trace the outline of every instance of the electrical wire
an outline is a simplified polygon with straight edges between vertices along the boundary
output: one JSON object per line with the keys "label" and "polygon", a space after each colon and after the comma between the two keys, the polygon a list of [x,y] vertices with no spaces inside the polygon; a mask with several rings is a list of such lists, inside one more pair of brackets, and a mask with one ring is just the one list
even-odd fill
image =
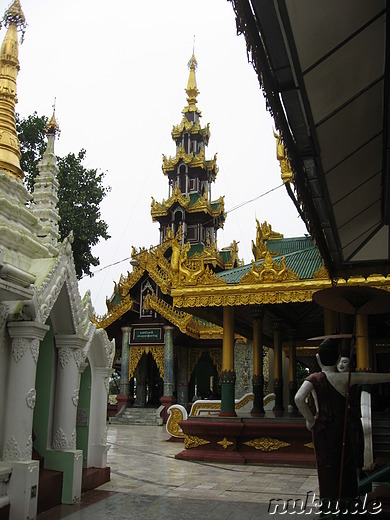
{"label": "electrical wire", "polygon": [[[275,191],[284,186],[283,183],[253,198],[238,204],[229,210],[226,211],[226,214],[232,213],[232,212],[265,196]],[[107,265],[98,269],[92,273],[91,278],[95,274],[111,267],[127,261],[131,259],[131,257],[127,257],[123,259]],[[89,275],[84,275],[80,278],[82,278]],[[157,247],[159,246],[155,246],[155,248]]]}

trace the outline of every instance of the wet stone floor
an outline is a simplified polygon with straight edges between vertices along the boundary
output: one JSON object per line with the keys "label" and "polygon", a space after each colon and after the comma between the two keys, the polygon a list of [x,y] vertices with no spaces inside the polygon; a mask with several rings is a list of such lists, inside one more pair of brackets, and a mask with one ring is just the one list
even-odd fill
{"label": "wet stone floor", "polygon": [[[309,505],[313,503],[312,492],[318,495],[317,472],[312,469],[255,465],[233,465],[175,460],[174,456],[183,449],[182,444],[177,442],[168,442],[169,437],[164,427],[148,426],[108,425],[108,441],[110,448],[108,455],[108,464],[111,468],[111,481],[96,489],[83,494],[80,503],[60,506],[37,516],[38,520],[145,520],[257,520],[279,517],[314,519],[319,517],[317,510]],[[295,499],[299,506],[295,514],[293,508],[286,510],[283,505],[288,499],[292,504]],[[305,501],[308,507],[303,511],[300,506]],[[275,512],[276,499],[280,508]]]}

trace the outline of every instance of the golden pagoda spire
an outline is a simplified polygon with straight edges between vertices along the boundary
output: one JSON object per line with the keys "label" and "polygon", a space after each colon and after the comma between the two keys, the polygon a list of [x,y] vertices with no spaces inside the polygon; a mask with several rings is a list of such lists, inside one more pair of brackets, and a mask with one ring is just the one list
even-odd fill
{"label": "golden pagoda spire", "polygon": [[188,106],[186,106],[182,112],[184,113],[191,112],[197,112],[200,116],[201,112],[196,105],[197,101],[197,96],[199,93],[196,82],[196,74],[195,74],[197,67],[197,61],[193,51],[193,53],[188,63],[189,70],[190,70],[188,82],[187,87],[185,90],[187,94],[187,98]]}
{"label": "golden pagoda spire", "polygon": [[21,8],[19,0],[14,0],[10,7],[6,10],[2,23],[8,28],[0,52],[0,133],[1,137],[0,144],[0,169],[19,180],[23,180],[24,175],[20,167],[20,147],[16,131],[15,118],[15,106],[17,102],[17,89],[16,80],[19,69],[18,50],[18,30],[22,30],[22,41],[24,35],[26,24],[25,18]]}
{"label": "golden pagoda spire", "polygon": [[51,118],[48,122],[45,128],[47,134],[61,135],[60,134],[60,128],[55,116],[55,108],[56,98],[52,107],[53,109],[53,113]]}

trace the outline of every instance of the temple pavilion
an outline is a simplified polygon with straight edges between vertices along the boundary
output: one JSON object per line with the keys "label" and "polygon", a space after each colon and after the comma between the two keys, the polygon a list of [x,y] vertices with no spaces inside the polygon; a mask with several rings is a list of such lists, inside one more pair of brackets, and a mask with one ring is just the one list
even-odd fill
{"label": "temple pavilion", "polygon": [[[160,238],[158,246],[148,249],[132,249],[132,272],[123,275],[115,286],[113,296],[107,300],[107,313],[102,317],[96,317],[95,322],[99,328],[104,328],[119,347],[117,353],[121,376],[118,399],[118,411],[130,406],[159,406],[161,401],[167,407],[176,401],[186,406],[195,394],[206,398],[211,393],[219,394],[219,379],[222,363],[222,328],[206,320],[174,308],[171,293],[173,283],[180,283],[183,278],[197,280],[199,272],[195,265],[201,265],[204,280],[216,280],[216,274],[239,266],[238,249],[236,242],[219,251],[217,244],[217,232],[225,223],[224,198],[212,200],[212,187],[218,172],[216,156],[207,160],[206,151],[210,136],[209,124],[204,127],[200,123],[201,113],[197,105],[198,90],[196,80],[197,61],[193,54],[188,64],[189,76],[186,89],[187,103],[182,112],[182,121],[172,129],[172,137],[176,147],[176,154],[172,157],[163,156],[162,170],[168,181],[168,198],[159,202],[152,198],[151,209],[152,220],[159,224]],[[186,267],[182,264],[185,257]]]}

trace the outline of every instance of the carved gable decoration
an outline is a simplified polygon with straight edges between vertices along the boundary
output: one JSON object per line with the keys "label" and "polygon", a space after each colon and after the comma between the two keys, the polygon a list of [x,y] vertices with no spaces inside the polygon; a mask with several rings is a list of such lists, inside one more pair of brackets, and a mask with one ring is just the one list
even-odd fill
{"label": "carved gable decoration", "polygon": [[320,279],[324,279],[329,280],[329,274],[323,262],[322,265],[318,270],[314,272],[313,277],[313,278],[317,280]]}
{"label": "carved gable decoration", "polygon": [[[265,221],[261,225],[258,220],[256,219],[257,226],[256,231],[256,243],[252,242],[252,251],[256,262],[266,257],[267,252],[267,240],[283,239],[283,234],[276,232],[272,230],[272,226]],[[270,251],[270,254],[274,256],[279,254],[275,251]]]}
{"label": "carved gable decoration", "polygon": [[122,299],[119,304],[110,309],[107,313],[102,316],[94,315],[91,319],[92,323],[93,323],[99,328],[106,329],[110,324],[114,322],[132,308],[133,302],[128,294],[127,296]]}
{"label": "carved gable decoration", "polygon": [[299,281],[299,276],[290,269],[286,267],[284,256],[279,265],[275,260],[273,260],[269,252],[267,252],[263,263],[256,265],[254,261],[252,261],[252,268],[241,278],[240,283],[243,284],[277,283],[292,281]]}

